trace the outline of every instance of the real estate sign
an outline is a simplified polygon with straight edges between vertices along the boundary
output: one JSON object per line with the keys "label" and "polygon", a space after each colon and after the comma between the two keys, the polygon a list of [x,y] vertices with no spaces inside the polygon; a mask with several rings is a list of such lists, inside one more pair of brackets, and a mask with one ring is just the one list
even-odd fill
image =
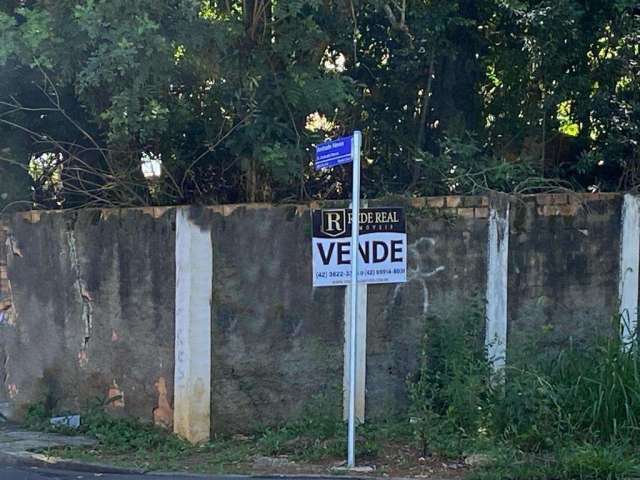
{"label": "real estate sign", "polygon": [[[366,208],[359,211],[358,283],[401,283],[406,281],[407,242],[404,209],[400,208]],[[344,285],[351,283],[351,244],[352,214],[350,209],[326,209],[312,211],[313,230],[312,246],[313,250],[313,287]]]}

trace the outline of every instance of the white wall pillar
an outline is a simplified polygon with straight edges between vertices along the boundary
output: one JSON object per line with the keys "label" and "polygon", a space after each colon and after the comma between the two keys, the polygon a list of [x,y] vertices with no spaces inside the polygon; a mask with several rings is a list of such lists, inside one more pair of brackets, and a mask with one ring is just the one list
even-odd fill
{"label": "white wall pillar", "polygon": [[629,194],[625,194],[622,208],[620,257],[619,292],[619,310],[621,325],[621,338],[624,344],[628,344],[634,337],[637,326],[639,281],[640,247],[640,198]]}
{"label": "white wall pillar", "polygon": [[210,437],[211,369],[211,313],[213,257],[211,235],[210,231],[201,229],[189,219],[189,207],[176,209],[176,246],[175,251],[176,273],[175,324],[174,422],[174,432],[192,443],[207,441]]}
{"label": "white wall pillar", "polygon": [[509,232],[509,205],[506,200],[501,207],[491,206],[489,217],[488,248],[487,283],[486,298],[486,334],[485,341],[488,357],[493,366],[494,372],[502,371],[506,362],[507,334],[507,302],[508,280],[508,254]]}
{"label": "white wall pillar", "polygon": [[[364,423],[365,415],[366,364],[367,292],[367,284],[358,284],[358,314],[356,332],[357,336],[356,341],[356,393],[355,414],[358,423]],[[351,347],[350,336],[350,316],[351,294],[351,285],[345,287],[344,328],[345,335],[344,348],[343,400],[343,419],[348,420],[349,394],[349,387],[350,377],[348,365],[349,365],[349,352]]]}

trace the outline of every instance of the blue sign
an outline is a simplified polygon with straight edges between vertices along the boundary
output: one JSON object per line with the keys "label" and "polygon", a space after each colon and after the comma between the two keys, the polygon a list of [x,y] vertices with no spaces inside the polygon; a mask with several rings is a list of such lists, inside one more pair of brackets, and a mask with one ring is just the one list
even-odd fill
{"label": "blue sign", "polygon": [[352,162],[352,136],[340,138],[320,144],[316,148],[315,170],[334,167],[343,164]]}

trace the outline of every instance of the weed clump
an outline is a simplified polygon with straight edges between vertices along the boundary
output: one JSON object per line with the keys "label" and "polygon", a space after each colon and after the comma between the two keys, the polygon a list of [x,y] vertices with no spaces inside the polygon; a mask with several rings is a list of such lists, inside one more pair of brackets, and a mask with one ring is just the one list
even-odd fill
{"label": "weed clump", "polygon": [[431,448],[438,446],[447,454],[457,454],[467,440],[486,430],[488,398],[491,393],[489,364],[485,359],[485,353],[481,333],[484,323],[484,307],[478,298],[460,305],[454,305],[445,313],[436,311],[426,318],[426,330],[422,340],[421,356],[419,370],[407,381],[410,404],[410,420],[423,455],[429,455]]}
{"label": "weed clump", "polygon": [[114,454],[135,451],[151,451],[159,449],[178,452],[186,451],[190,446],[187,442],[155,425],[132,417],[117,417],[108,413],[107,408],[112,402],[118,400],[119,396],[108,399],[96,398],[89,402],[81,417],[81,425],[77,429],[62,425],[52,425],[50,419],[55,411],[44,402],[39,402],[28,406],[25,416],[24,425],[28,428],[35,430],[69,434],[84,434],[97,439],[104,450]]}
{"label": "weed clump", "polygon": [[322,458],[340,456],[346,451],[346,440],[344,436],[344,424],[340,414],[340,403],[336,391],[332,394],[318,395],[307,404],[298,418],[279,427],[267,427],[259,430],[256,436],[257,447],[261,454],[270,456],[287,455],[296,460],[314,461]]}

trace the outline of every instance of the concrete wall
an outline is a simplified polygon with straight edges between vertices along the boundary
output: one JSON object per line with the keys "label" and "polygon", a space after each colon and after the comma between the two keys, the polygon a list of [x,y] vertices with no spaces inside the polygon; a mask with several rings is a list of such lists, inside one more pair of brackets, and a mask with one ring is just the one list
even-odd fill
{"label": "concrete wall", "polygon": [[576,342],[588,340],[596,332],[613,331],[612,318],[618,307],[618,279],[620,260],[621,216],[622,196],[572,196],[559,194],[523,198],[512,202],[513,207],[510,225],[509,281],[508,286],[509,334],[511,347],[517,350],[519,342],[525,342],[544,329],[547,343],[560,346],[571,341]]}
{"label": "concrete wall", "polygon": [[97,398],[123,397],[112,405],[115,410],[150,419],[158,403],[163,382],[172,391],[173,368],[174,252],[173,212],[158,219],[137,210],[124,211],[85,211],[77,213],[38,212],[2,218],[8,230],[5,252],[10,289],[4,293],[13,306],[0,327],[0,355],[4,360],[0,369],[3,381],[0,393],[0,400],[17,413],[28,403],[47,396],[61,409],[79,410]]}
{"label": "concrete wall", "polygon": [[[174,380],[184,361],[210,371],[210,415],[213,431],[242,431],[295,417],[316,394],[332,392],[340,399],[343,377],[345,287],[311,288],[310,206],[234,205],[221,207],[191,207],[183,211],[192,227],[211,236],[211,265],[198,265],[212,277],[210,291],[177,309],[182,297],[176,294],[176,262],[202,262],[203,255],[185,256],[182,248],[176,253],[176,208],[65,212],[30,212],[0,218],[0,408],[17,415],[24,406],[48,394],[60,409],[81,409],[92,396],[123,396],[111,409],[169,425],[188,404],[192,395],[174,396]],[[590,335],[587,324],[610,328],[610,317],[618,308],[622,196],[596,195],[546,195],[497,200],[484,197],[447,197],[370,201],[370,206],[406,206],[408,224],[409,270],[406,285],[368,285],[367,314],[366,416],[380,416],[406,405],[405,379],[416,368],[425,315],[436,304],[464,299],[475,294],[505,300],[507,357],[523,332],[554,325],[557,343]],[[488,289],[489,216],[501,202],[509,206],[507,279]],[[205,304],[210,297],[210,359],[198,356],[196,348],[182,352],[177,332],[190,302]],[[488,318],[488,331],[501,331],[500,319]],[[187,314],[186,333],[198,321]]]}

